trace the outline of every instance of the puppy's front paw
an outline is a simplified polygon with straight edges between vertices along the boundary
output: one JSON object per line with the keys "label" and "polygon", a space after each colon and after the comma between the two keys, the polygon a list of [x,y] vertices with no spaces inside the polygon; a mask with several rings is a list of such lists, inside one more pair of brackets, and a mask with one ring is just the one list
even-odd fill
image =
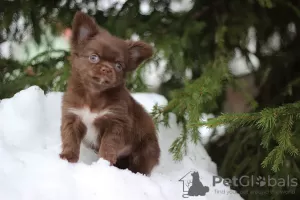
{"label": "puppy's front paw", "polygon": [[78,162],[79,158],[79,156],[72,152],[63,152],[60,154],[60,158],[66,160],[71,163],[75,163]]}
{"label": "puppy's front paw", "polygon": [[117,155],[115,154],[109,153],[111,154],[103,153],[105,154],[100,154],[100,157],[108,161],[109,161],[111,166],[116,164],[117,160]]}

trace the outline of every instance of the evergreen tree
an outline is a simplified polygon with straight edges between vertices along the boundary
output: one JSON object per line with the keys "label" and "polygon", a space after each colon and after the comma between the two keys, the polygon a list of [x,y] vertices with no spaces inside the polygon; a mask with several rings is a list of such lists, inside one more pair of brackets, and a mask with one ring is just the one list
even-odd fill
{"label": "evergreen tree", "polygon": [[[218,0],[209,1],[203,0],[191,1],[191,8],[176,12],[170,8],[172,0],[128,0],[123,4],[117,3],[106,9],[101,9],[101,2],[93,0],[84,0],[80,1],[70,0],[59,1],[33,0],[1,0],[0,17],[0,44],[9,41],[21,43],[29,36],[33,37],[37,44],[41,44],[43,34],[50,26],[52,35],[57,35],[63,30],[71,26],[72,18],[77,10],[82,10],[95,17],[99,24],[117,36],[128,38],[135,34],[144,40],[153,43],[156,53],[151,62],[158,63],[162,60],[166,60],[166,70],[161,79],[162,83],[156,91],[166,96],[170,102],[165,108],[155,107],[152,114],[155,120],[167,123],[169,113],[175,114],[184,131],[181,136],[175,140],[170,149],[176,160],[180,160],[185,152],[186,141],[201,142],[199,127],[207,126],[214,129],[213,136],[206,146],[209,154],[217,164],[220,176],[227,177],[249,175],[277,178],[290,176],[300,179],[299,160],[300,135],[299,130],[300,91],[299,86],[300,72],[297,68],[300,63],[300,2],[296,0],[232,0],[228,1]],[[29,60],[21,62],[0,55],[0,75],[2,82],[0,86],[0,99],[5,98],[30,85],[37,85],[46,91],[64,91],[69,69],[68,51],[50,48]],[[232,188],[240,192],[245,199],[299,199],[299,187],[261,187],[257,186]],[[128,85],[133,91],[149,91],[142,79],[149,63],[145,63],[137,73],[131,75]],[[245,59],[249,73],[238,77],[228,67],[237,52]],[[254,190],[271,191],[269,195],[252,194],[245,192]],[[212,113],[216,116],[207,121],[201,120],[203,113]],[[149,12],[141,12],[140,6],[146,3],[149,7]],[[225,124],[225,133],[218,135],[217,128]],[[249,40],[254,41],[254,48],[249,46]],[[22,19],[23,24],[15,24]],[[260,62],[258,67],[255,58]],[[286,194],[282,191],[292,191]]]}

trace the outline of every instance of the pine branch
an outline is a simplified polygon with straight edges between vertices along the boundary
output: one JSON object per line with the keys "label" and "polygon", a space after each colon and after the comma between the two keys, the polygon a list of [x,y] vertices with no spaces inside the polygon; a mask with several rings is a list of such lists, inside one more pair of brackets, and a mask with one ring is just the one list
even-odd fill
{"label": "pine branch", "polygon": [[223,63],[227,63],[225,57],[220,56],[220,57],[210,64],[208,64],[207,69],[200,78],[191,82],[186,84],[183,90],[177,90],[172,93],[172,99],[166,107],[158,109],[159,108],[155,107],[155,112],[153,112],[153,116],[155,119],[159,119],[160,115],[167,116],[170,112],[174,113],[178,117],[182,117],[184,122],[182,123],[184,131],[182,135],[174,141],[169,151],[174,154],[174,159],[180,160],[185,151],[184,147],[188,141],[188,138],[191,138],[191,141],[196,144],[201,140],[198,129],[198,126],[194,126],[193,124],[198,123],[201,117],[202,113],[206,113],[216,108],[217,106],[216,102],[212,101],[216,98],[222,93],[224,81],[228,81],[231,77],[225,64]]}
{"label": "pine branch", "polygon": [[231,129],[236,129],[242,127],[253,127],[258,129],[261,131],[262,139],[261,145],[266,149],[269,150],[269,145],[272,141],[277,143],[276,147],[272,149],[262,163],[262,167],[266,167],[271,164],[273,172],[277,172],[280,170],[280,166],[282,165],[287,153],[294,157],[299,154],[299,150],[293,143],[293,126],[295,122],[299,117],[300,101],[292,104],[288,104],[275,108],[267,108],[259,112],[253,113],[231,114],[224,114],[216,118],[209,119],[207,122],[201,122],[193,124],[195,126],[206,126],[210,128],[215,128],[221,125],[229,125]]}

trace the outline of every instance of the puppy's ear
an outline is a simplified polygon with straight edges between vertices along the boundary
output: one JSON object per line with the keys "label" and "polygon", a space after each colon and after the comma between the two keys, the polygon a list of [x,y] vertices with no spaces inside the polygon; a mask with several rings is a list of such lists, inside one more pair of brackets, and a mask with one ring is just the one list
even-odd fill
{"label": "puppy's ear", "polygon": [[129,65],[127,68],[128,71],[132,71],[136,69],[142,62],[149,58],[153,55],[153,51],[152,46],[142,41],[126,41],[128,45],[129,57]]}
{"label": "puppy's ear", "polygon": [[74,17],[72,27],[72,36],[71,41],[72,47],[76,49],[80,44],[82,44],[92,37],[96,35],[98,32],[99,31],[98,26],[93,18],[92,18],[86,14],[80,11],[77,11]]}

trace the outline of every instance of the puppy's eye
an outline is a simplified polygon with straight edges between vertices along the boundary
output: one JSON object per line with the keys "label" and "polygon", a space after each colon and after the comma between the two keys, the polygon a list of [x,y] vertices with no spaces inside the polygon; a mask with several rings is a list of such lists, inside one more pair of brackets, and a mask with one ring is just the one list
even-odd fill
{"label": "puppy's eye", "polygon": [[116,63],[115,65],[115,69],[118,71],[121,71],[122,69],[122,65],[120,63]]}
{"label": "puppy's eye", "polygon": [[89,56],[89,61],[92,63],[98,63],[100,59],[98,55],[94,54],[93,54]]}

